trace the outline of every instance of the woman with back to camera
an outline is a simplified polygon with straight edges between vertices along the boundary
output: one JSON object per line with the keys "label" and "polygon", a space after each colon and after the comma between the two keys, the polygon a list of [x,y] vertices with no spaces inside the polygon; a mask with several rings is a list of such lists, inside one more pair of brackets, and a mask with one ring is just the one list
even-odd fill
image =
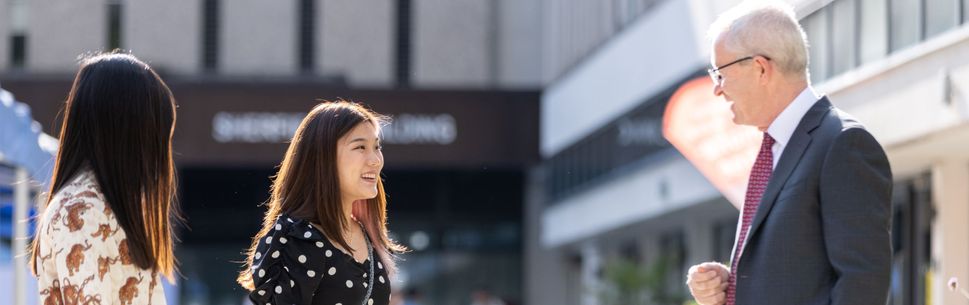
{"label": "woman with back to camera", "polygon": [[386,227],[386,200],[380,175],[383,165],[379,131],[386,119],[356,103],[338,101],[322,103],[311,110],[299,125],[275,177],[262,228],[254,238],[243,270],[236,280],[249,291],[249,298],[256,304],[299,304],[386,305],[390,302],[391,278],[396,271],[393,252],[402,252],[404,248],[389,239]]}
{"label": "woman with back to camera", "polygon": [[175,200],[175,173],[172,158],[171,142],[175,121],[175,101],[167,85],[148,65],[130,54],[104,53],[83,60],[65,104],[58,151],[46,208],[39,220],[32,246],[31,267],[38,280],[40,297],[45,304],[166,304],[158,275],[165,275],[171,282],[175,267],[173,248],[173,219],[177,211]]}

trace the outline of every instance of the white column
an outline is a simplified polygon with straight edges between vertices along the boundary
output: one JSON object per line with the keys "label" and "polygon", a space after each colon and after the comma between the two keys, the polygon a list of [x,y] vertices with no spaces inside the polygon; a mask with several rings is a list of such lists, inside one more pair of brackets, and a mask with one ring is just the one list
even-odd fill
{"label": "white column", "polygon": [[581,253],[582,258],[581,275],[581,281],[584,291],[581,293],[582,297],[581,304],[586,305],[597,305],[599,301],[598,296],[601,284],[599,277],[599,271],[602,267],[602,262],[600,250],[593,242],[588,242],[582,246]]}
{"label": "white column", "polygon": [[27,244],[27,211],[30,207],[29,192],[30,194],[29,184],[30,180],[27,171],[22,168],[17,168],[15,175],[14,197],[13,236],[14,276],[14,304],[26,304],[27,263]]}
{"label": "white column", "polygon": [[969,301],[959,294],[948,290],[947,283],[950,277],[958,277],[964,290],[969,282],[969,220],[969,162],[959,159],[957,160],[945,160],[935,164],[932,170],[932,193],[936,211],[936,218],[932,227],[932,261],[936,263],[933,279],[932,287],[927,287],[932,296],[935,305],[967,305]]}

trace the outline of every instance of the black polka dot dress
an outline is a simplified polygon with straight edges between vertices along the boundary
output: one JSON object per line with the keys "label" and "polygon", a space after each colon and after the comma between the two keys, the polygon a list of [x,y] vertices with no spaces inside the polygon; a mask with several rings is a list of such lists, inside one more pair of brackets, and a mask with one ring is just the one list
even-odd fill
{"label": "black polka dot dress", "polygon": [[[391,288],[387,272],[374,250],[374,259],[377,263],[370,274],[370,258],[361,264],[354,260],[350,255],[339,250],[318,230],[307,221],[283,215],[278,218],[270,232],[262,237],[253,258],[252,276],[255,288],[248,296],[256,304],[288,305],[294,304],[357,305],[389,305]],[[374,277],[370,299],[364,300],[371,281],[370,277]]]}

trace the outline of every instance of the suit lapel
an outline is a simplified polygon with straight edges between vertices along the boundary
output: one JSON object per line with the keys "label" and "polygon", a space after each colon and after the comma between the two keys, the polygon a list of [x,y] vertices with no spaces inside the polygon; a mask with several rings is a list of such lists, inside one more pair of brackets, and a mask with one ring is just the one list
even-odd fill
{"label": "suit lapel", "polygon": [[744,243],[744,247],[741,251],[741,255],[745,252],[749,241],[766,218],[775,202],[782,188],[801,159],[802,156],[812,140],[810,133],[819,125],[824,115],[833,107],[827,97],[821,97],[810,109],[804,116],[795,130],[789,142],[785,148],[777,165],[772,174],[747,234],[747,239]]}

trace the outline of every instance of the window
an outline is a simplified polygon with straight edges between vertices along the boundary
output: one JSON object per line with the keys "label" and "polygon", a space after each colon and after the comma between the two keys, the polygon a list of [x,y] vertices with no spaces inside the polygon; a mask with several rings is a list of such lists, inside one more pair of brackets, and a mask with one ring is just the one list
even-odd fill
{"label": "window", "polygon": [[310,73],[314,70],[315,48],[315,0],[300,0],[297,14],[299,15],[298,31],[299,35],[298,48],[299,52],[298,63],[301,72],[306,73]]}
{"label": "window", "polygon": [[920,1],[902,0],[890,0],[890,20],[889,24],[890,42],[890,51],[896,51],[915,44],[920,40],[922,29]]}
{"label": "window", "polygon": [[859,55],[861,63],[866,63],[883,58],[888,54],[888,16],[886,0],[861,0],[858,9],[860,20],[859,24],[860,28],[860,32]]}
{"label": "window", "polygon": [[894,305],[911,304],[924,304],[929,296],[929,288],[926,281],[932,265],[931,260],[932,229],[935,211],[933,209],[931,189],[931,174],[923,174],[913,179],[896,182],[893,188],[893,209],[892,242],[893,253],[892,282],[890,293],[890,304]]}
{"label": "window", "polygon": [[959,23],[960,14],[959,7],[959,2],[954,0],[925,0],[925,38],[932,37],[938,34],[953,28]]}
{"label": "window", "polygon": [[969,0],[961,0],[961,8],[962,12],[961,17],[962,22],[965,23],[968,19],[969,21]]}
{"label": "window", "polygon": [[642,0],[616,0],[613,2],[614,20],[614,29],[618,30],[623,28],[637,18],[642,12],[645,5]]}
{"label": "window", "polygon": [[24,68],[26,60],[26,36],[23,34],[16,34],[11,37],[11,66],[14,68]]}
{"label": "window", "polygon": [[113,50],[122,47],[122,28],[122,2],[119,0],[109,0],[107,6],[107,50]]}
{"label": "window", "polygon": [[969,0],[835,0],[800,21],[808,36],[810,44],[809,57],[809,67],[812,82],[820,82],[861,65],[881,59],[891,53],[898,51],[955,28],[962,22],[969,21]]}
{"label": "window", "polygon": [[830,47],[828,43],[828,37],[827,6],[815,12],[801,20],[802,26],[806,32],[809,44],[809,67],[810,77],[812,82],[819,82],[828,78],[830,74],[828,70],[829,58],[827,50]]}
{"label": "window", "polygon": [[831,19],[831,29],[838,29],[830,31],[831,37],[831,75],[836,75],[849,70],[857,66],[857,50],[856,46],[857,26],[856,2],[851,0],[843,0],[832,3],[830,11]]}
{"label": "window", "polygon": [[662,118],[668,101],[680,84],[706,72],[699,72],[675,83],[663,91],[643,101],[639,105],[622,116],[610,122],[597,131],[580,140],[551,157],[547,160],[549,177],[548,197],[552,205],[564,198],[588,188],[600,182],[623,174],[621,169],[643,162],[652,162],[649,157],[668,150],[671,146],[662,136]]}
{"label": "window", "polygon": [[219,40],[219,0],[203,0],[203,15],[202,44],[203,52],[202,56],[203,70],[208,72],[212,72],[216,70],[218,65]]}
{"label": "window", "polygon": [[1,17],[9,17],[9,21],[4,20],[0,20],[0,22],[9,22],[10,30],[11,35],[9,39],[10,45],[9,56],[11,67],[15,69],[21,69],[25,67],[27,54],[26,50],[27,30],[27,4],[26,0],[14,0],[9,3],[10,10],[9,15]]}
{"label": "window", "polygon": [[411,48],[412,6],[410,0],[397,0],[396,15],[396,53],[395,72],[396,82],[399,87],[406,87],[410,85],[411,61]]}

